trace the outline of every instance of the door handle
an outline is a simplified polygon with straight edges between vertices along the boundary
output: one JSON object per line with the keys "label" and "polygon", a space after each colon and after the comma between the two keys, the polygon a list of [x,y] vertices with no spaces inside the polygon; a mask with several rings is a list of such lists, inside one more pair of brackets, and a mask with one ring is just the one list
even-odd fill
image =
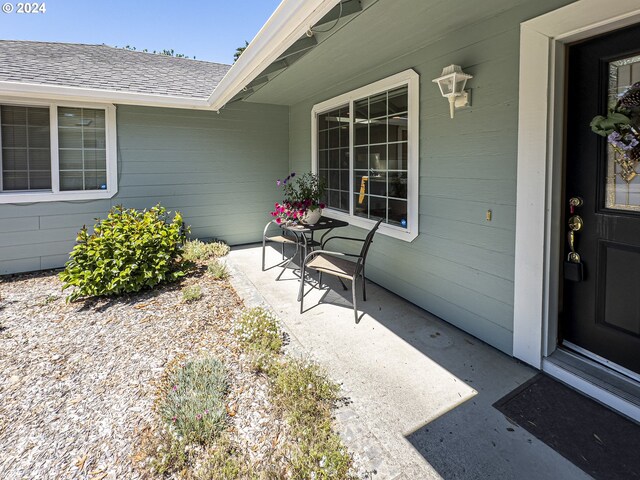
{"label": "door handle", "polygon": [[579,254],[576,251],[575,246],[576,234],[583,228],[584,224],[583,219],[578,215],[574,215],[569,218],[568,224],[569,226],[568,238],[569,248],[570,252],[568,256],[568,261],[575,263],[580,263],[581,259]]}

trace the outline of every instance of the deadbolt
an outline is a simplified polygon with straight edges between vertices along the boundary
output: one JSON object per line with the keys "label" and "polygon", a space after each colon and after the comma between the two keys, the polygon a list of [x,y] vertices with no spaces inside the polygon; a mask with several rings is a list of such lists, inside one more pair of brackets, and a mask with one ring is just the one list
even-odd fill
{"label": "deadbolt", "polygon": [[583,199],[580,197],[571,197],[569,201],[569,205],[572,207],[581,207],[583,204]]}

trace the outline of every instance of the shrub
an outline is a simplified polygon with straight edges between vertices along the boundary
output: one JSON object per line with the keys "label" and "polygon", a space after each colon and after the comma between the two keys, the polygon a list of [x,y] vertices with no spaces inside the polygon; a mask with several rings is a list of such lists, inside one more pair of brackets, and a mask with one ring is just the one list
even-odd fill
{"label": "shrub", "polygon": [[263,352],[278,353],[282,347],[282,334],[279,327],[278,320],[270,313],[261,307],[257,307],[244,311],[237,321],[234,330],[239,339],[246,347]]}
{"label": "shrub", "polygon": [[214,257],[221,257],[227,255],[231,248],[226,244],[224,242],[216,241],[209,243],[202,242],[202,240],[194,239],[186,241],[184,248],[183,258],[188,261],[205,260]]}
{"label": "shrub", "polygon": [[159,404],[159,412],[164,421],[173,427],[182,438],[189,442],[204,444],[208,443],[218,437],[225,427],[226,421],[226,414],[225,401],[228,388],[227,372],[223,364],[214,357],[204,357],[187,362],[183,367],[171,372],[168,379],[169,391]]}
{"label": "shrub", "polygon": [[202,294],[201,289],[199,285],[190,285],[192,286],[187,286],[182,289],[182,297],[184,302],[189,302],[197,300],[201,298]]}
{"label": "shrub", "polygon": [[73,292],[66,298],[71,301],[80,297],[114,295],[137,292],[145,288],[150,288],[163,282],[175,280],[186,273],[183,266],[177,261],[180,255],[185,237],[183,219],[179,212],[175,213],[174,217],[170,222],[165,208],[158,205],[148,210],[125,209],[121,206],[112,208],[106,219],[98,220],[95,225],[93,234],[88,233],[86,226],[81,229],[77,237],[77,243],[70,254],[70,258],[60,276],[64,290],[73,287]]}
{"label": "shrub", "polygon": [[212,258],[207,264],[207,271],[214,279],[218,280],[222,280],[226,279],[229,275],[226,265],[215,258]]}

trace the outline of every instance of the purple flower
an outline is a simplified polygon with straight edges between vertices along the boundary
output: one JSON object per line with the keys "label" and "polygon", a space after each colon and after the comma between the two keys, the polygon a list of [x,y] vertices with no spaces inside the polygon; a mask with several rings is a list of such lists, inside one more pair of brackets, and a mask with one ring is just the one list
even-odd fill
{"label": "purple flower", "polygon": [[295,177],[296,173],[294,172],[293,171],[290,175],[291,178]]}
{"label": "purple flower", "polygon": [[281,184],[281,180],[279,179],[278,178],[277,183],[276,181],[278,188]]}
{"label": "purple flower", "polygon": [[201,414],[197,414],[196,417],[197,420],[199,420],[203,417],[202,416]]}

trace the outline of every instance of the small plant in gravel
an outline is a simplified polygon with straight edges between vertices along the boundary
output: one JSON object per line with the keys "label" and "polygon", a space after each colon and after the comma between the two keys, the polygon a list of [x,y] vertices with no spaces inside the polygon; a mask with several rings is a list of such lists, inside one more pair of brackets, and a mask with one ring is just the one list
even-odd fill
{"label": "small plant in gravel", "polygon": [[284,412],[293,434],[299,440],[292,447],[291,463],[293,478],[307,478],[340,480],[356,478],[350,474],[352,459],[340,438],[332,429],[332,409],[337,401],[340,387],[331,381],[317,365],[297,359],[292,359],[276,365],[270,372],[272,383],[272,392],[275,402]]}
{"label": "small plant in gravel", "polygon": [[183,367],[171,373],[167,379],[169,390],[159,404],[159,411],[162,418],[167,425],[176,432],[179,437],[189,442],[204,444],[214,441],[226,427],[226,397],[228,389],[227,371],[222,363],[214,357],[204,357],[187,362]]}
{"label": "small plant in gravel", "polygon": [[237,321],[234,327],[234,331],[240,341],[243,345],[251,350],[257,350],[262,352],[276,354],[282,349],[282,335],[277,318],[262,307],[257,307],[247,310],[245,310]]}
{"label": "small plant in gravel", "polygon": [[181,254],[186,230],[180,213],[176,212],[172,220],[169,219],[166,209],[158,205],[148,210],[125,209],[122,205],[112,208],[106,219],[98,220],[94,227],[94,232],[90,234],[85,226],[81,229],[64,271],[59,274],[63,285],[62,290],[73,288],[72,292],[66,299],[73,301],[81,297],[117,295],[127,293],[134,293],[146,288],[151,288],[161,283],[178,279],[186,274],[185,266],[178,261]]}
{"label": "small plant in gravel", "polygon": [[187,240],[184,246],[183,258],[188,261],[205,260],[215,257],[221,257],[227,255],[231,249],[226,243],[219,241],[215,241],[208,243],[206,243],[198,239]]}
{"label": "small plant in gravel", "polygon": [[264,471],[261,475],[252,468],[249,459],[238,448],[234,447],[226,436],[222,436],[213,447],[207,449],[206,456],[199,466],[195,470],[193,478],[199,480],[234,480],[238,479],[251,480],[258,480],[266,478],[275,478],[266,476]]}
{"label": "small plant in gravel", "polygon": [[199,285],[191,285],[183,287],[182,292],[182,298],[184,302],[192,302],[198,300],[202,297],[201,289]]}
{"label": "small plant in gravel", "polygon": [[220,261],[216,257],[207,262],[207,273],[217,280],[223,280],[228,278],[229,274],[226,265]]}

